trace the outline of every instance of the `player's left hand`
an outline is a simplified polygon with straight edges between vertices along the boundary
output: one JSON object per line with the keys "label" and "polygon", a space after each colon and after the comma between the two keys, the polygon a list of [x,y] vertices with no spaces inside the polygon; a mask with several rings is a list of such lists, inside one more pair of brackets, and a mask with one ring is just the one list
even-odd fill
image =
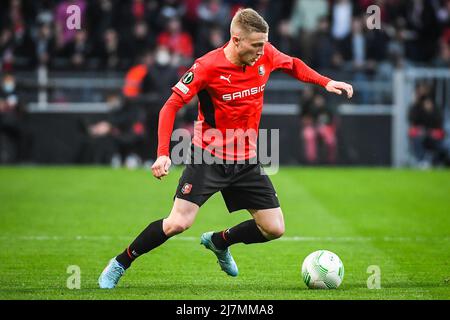
{"label": "player's left hand", "polygon": [[349,83],[335,81],[331,80],[332,81],[329,81],[325,88],[329,92],[335,93],[339,95],[343,94],[342,93],[342,90],[346,91],[348,99],[349,98],[350,99],[353,95],[353,89],[352,85],[348,84]]}

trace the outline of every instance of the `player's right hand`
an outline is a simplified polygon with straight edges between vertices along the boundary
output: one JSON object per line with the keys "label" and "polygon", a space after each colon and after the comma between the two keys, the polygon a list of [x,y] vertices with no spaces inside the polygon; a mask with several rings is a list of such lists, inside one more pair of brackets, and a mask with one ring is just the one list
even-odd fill
{"label": "player's right hand", "polygon": [[152,166],[152,171],[153,175],[155,178],[160,179],[165,176],[169,174],[169,168],[171,164],[171,159],[167,156],[159,156],[155,162]]}

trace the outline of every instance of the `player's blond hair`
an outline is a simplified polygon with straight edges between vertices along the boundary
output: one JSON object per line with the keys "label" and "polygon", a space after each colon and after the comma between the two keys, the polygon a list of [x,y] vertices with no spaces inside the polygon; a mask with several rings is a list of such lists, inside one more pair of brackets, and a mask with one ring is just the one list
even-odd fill
{"label": "player's blond hair", "polygon": [[239,9],[234,16],[231,22],[230,31],[231,35],[239,30],[246,34],[253,32],[264,33],[268,33],[269,27],[267,23],[261,15],[260,15],[254,10],[250,8],[244,9]]}

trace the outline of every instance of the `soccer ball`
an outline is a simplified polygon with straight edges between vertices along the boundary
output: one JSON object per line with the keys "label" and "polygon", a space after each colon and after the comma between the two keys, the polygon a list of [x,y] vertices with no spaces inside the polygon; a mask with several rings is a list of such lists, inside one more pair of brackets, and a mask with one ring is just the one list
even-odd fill
{"label": "soccer ball", "polygon": [[302,265],[302,276],[305,283],[310,289],[336,289],[341,283],[344,276],[344,265],[338,256],[332,252],[325,250],[319,250],[308,255],[305,259]]}

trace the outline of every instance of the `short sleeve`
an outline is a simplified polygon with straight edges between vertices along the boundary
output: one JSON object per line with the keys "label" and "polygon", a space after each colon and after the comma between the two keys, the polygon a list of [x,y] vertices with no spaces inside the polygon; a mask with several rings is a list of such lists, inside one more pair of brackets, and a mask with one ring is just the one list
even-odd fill
{"label": "short sleeve", "polygon": [[204,68],[197,60],[194,64],[181,78],[172,88],[173,92],[177,93],[182,99],[185,104],[189,102],[198,92],[205,88],[207,83],[206,78],[207,73]]}

